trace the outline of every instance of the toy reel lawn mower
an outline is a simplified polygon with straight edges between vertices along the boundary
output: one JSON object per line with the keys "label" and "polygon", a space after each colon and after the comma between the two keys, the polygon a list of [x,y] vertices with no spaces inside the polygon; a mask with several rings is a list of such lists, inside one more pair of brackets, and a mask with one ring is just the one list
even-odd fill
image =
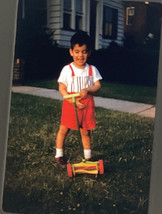
{"label": "toy reel lawn mower", "polygon": [[[87,160],[83,158],[81,163],[72,164],[68,163],[67,165],[67,168],[68,176],[71,177],[75,176],[77,174],[81,174],[85,173],[90,174],[104,174],[104,169],[103,160],[93,161],[87,161]],[[75,113],[77,125],[78,131],[80,136],[79,122],[77,112],[76,100],[75,98],[80,96],[80,94],[78,93],[76,93],[74,94],[65,95],[64,98],[65,99],[71,98],[74,106]]]}

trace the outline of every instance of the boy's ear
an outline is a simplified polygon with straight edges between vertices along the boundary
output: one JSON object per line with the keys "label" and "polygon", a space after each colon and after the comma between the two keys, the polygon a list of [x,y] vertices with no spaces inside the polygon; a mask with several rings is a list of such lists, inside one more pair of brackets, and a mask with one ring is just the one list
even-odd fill
{"label": "boy's ear", "polygon": [[73,52],[71,48],[69,50],[70,55],[73,56]]}
{"label": "boy's ear", "polygon": [[92,51],[90,51],[92,50],[88,51],[88,58],[90,56]]}

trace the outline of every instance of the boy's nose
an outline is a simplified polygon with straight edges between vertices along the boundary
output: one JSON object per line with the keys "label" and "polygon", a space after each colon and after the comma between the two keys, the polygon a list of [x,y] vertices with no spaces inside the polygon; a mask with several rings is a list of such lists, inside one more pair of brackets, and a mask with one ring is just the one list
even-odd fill
{"label": "boy's nose", "polygon": [[83,56],[83,53],[81,52],[79,52],[79,56]]}

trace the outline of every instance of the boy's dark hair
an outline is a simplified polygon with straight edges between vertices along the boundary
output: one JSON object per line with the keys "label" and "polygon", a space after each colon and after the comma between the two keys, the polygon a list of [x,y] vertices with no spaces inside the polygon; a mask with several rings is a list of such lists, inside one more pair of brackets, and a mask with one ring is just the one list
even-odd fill
{"label": "boy's dark hair", "polygon": [[88,50],[90,51],[92,48],[91,40],[90,36],[85,32],[80,30],[79,31],[75,33],[72,37],[70,41],[71,43],[71,48],[72,50],[77,43],[79,46],[86,45]]}

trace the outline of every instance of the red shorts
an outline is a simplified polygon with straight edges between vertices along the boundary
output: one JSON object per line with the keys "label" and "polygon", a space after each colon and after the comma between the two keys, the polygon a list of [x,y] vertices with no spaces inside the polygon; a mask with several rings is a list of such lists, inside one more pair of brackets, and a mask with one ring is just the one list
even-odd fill
{"label": "red shorts", "polygon": [[[87,130],[94,129],[96,124],[95,121],[95,109],[94,100],[92,95],[88,95],[85,99],[79,101],[87,106],[83,109],[78,109],[77,107],[77,111],[79,122],[79,127],[84,129]],[[61,121],[61,125],[63,125],[67,127],[68,128],[76,130],[78,129],[77,126],[77,122],[75,114],[74,105],[65,100],[64,99],[63,103]]]}

